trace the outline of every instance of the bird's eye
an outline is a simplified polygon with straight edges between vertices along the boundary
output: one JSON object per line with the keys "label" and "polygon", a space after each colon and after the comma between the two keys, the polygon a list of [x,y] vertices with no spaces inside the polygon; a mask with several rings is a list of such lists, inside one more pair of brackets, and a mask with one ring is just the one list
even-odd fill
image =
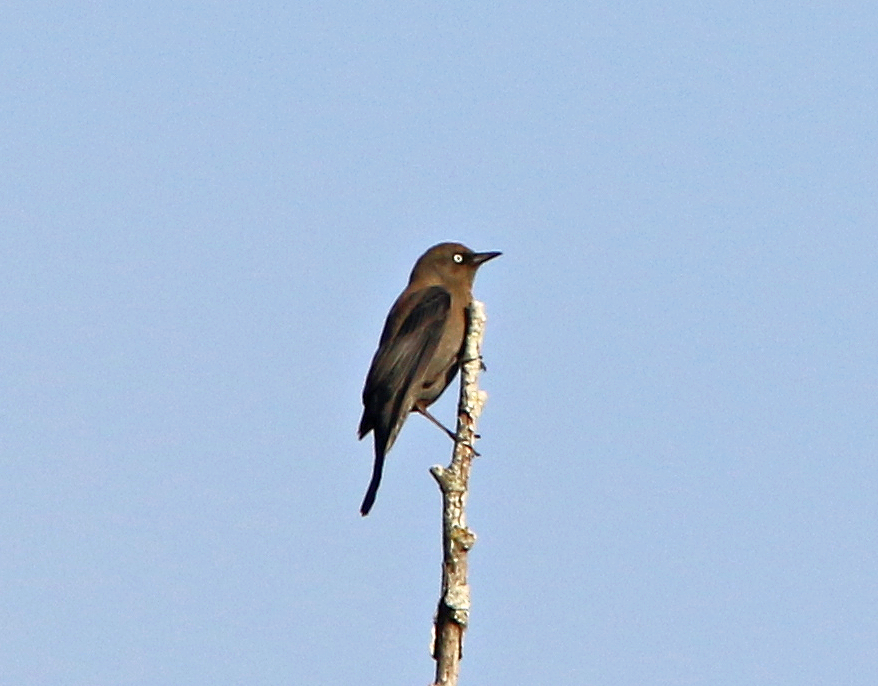
{"label": "bird's eye", "polygon": [[458,253],[455,253],[452,258],[455,263],[460,264],[464,261],[464,258],[462,254]]}

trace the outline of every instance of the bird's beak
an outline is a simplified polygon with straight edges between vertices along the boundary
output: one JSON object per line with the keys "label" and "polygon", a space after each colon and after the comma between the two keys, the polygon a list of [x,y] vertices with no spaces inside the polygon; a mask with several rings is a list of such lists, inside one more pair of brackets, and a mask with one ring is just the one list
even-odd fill
{"label": "bird's beak", "polygon": [[483,252],[481,253],[474,253],[472,256],[472,260],[474,265],[478,266],[492,259],[501,255],[501,252]]}

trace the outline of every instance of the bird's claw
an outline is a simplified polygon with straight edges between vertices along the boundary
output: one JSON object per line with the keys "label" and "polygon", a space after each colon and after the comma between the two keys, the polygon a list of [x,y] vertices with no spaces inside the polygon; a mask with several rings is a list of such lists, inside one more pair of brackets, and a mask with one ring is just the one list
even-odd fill
{"label": "bird's claw", "polygon": [[480,365],[480,370],[484,372],[488,370],[485,364],[483,356],[480,355],[476,358],[470,358],[462,360],[461,363],[462,365],[474,361],[479,361]]}

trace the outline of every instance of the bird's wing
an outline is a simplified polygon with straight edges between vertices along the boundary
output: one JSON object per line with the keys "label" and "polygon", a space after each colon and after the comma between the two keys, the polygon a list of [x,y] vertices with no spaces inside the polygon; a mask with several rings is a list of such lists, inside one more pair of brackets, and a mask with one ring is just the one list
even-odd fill
{"label": "bird's wing", "polygon": [[[410,401],[415,385],[429,363],[440,341],[451,304],[451,294],[441,286],[432,286],[412,293],[397,301],[390,313],[378,348],[369,371],[363,393],[364,413],[360,428],[361,438],[370,428],[375,428],[386,436],[388,450],[411,408],[403,406],[408,396]],[[392,325],[397,321],[396,312],[403,312],[411,308],[395,332]]]}

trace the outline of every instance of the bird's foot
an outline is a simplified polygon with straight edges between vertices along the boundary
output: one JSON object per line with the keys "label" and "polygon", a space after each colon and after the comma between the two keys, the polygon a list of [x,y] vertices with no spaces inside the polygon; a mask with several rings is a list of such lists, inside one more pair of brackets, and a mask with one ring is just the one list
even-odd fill
{"label": "bird's foot", "polygon": [[487,368],[484,362],[484,357],[480,355],[476,358],[469,358],[461,360],[461,365],[466,364],[473,361],[479,361],[481,371],[487,371]]}

